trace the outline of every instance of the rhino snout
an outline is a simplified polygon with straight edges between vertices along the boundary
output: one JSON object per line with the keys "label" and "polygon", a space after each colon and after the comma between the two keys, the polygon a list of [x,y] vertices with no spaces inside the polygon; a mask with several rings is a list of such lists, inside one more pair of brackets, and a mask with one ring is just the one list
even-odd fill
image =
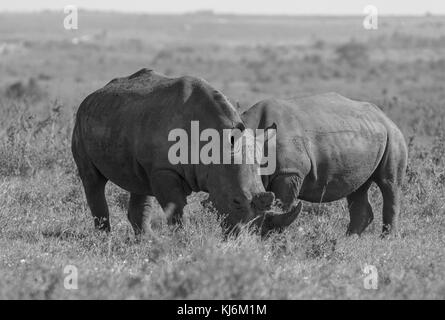
{"label": "rhino snout", "polygon": [[257,210],[262,211],[269,210],[274,202],[275,196],[273,192],[262,192],[260,193],[255,195],[252,199],[252,207]]}

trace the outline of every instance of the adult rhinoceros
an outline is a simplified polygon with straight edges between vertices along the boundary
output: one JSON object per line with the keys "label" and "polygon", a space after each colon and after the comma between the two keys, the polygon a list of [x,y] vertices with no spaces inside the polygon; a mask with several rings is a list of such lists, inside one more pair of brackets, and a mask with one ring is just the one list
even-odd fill
{"label": "adult rhinoceros", "polygon": [[259,102],[241,115],[248,128],[263,129],[275,123],[277,127],[276,145],[277,155],[276,171],[273,175],[263,176],[263,183],[266,190],[273,192],[286,209],[292,206],[300,199],[316,203],[334,201],[346,197],[349,205],[350,219],[347,234],[360,234],[373,219],[373,213],[368,200],[368,189],[373,181],[377,184],[383,194],[383,234],[396,232],[400,208],[401,186],[407,163],[407,148],[402,134],[395,124],[377,107],[371,103],[354,101],[334,93],[328,93],[294,100],[266,100]]}
{"label": "adult rhinoceros", "polygon": [[245,127],[238,113],[223,95],[203,80],[192,77],[169,78],[150,70],[143,69],[128,77],[115,79],[99,90],[89,95],[81,104],[78,110],[72,140],[72,151],[84,188],[88,204],[94,218],[95,228],[110,231],[109,213],[104,193],[105,184],[109,180],[131,193],[128,212],[129,220],[137,236],[143,229],[143,218],[148,202],[149,196],[155,196],[164,210],[170,213],[168,222],[173,223],[180,223],[186,201],[186,196],[193,191],[205,191],[209,193],[218,211],[227,215],[226,222],[229,227],[260,217],[271,227],[280,227],[288,223],[296,217],[301,206],[293,208],[287,213],[279,215],[270,214],[266,211],[274,200],[273,193],[265,191],[258,174],[256,164],[199,164],[180,163],[172,164],[168,156],[172,142],[168,139],[170,131],[180,129],[190,135],[192,121],[198,121],[201,129],[215,129],[223,135],[221,131],[236,128],[242,131]]}

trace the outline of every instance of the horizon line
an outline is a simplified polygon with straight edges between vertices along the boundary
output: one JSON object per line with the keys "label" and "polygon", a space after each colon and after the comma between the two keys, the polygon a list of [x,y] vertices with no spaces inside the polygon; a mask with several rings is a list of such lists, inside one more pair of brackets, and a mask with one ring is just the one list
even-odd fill
{"label": "horizon line", "polygon": [[[206,16],[236,16],[269,17],[361,17],[365,14],[359,13],[355,14],[351,13],[263,13],[219,11],[208,9],[202,9],[190,11],[173,12],[159,11],[147,11],[143,10],[139,11],[132,11],[113,9],[99,9],[79,7],[79,11],[94,13],[106,13],[136,15],[170,16],[185,16],[189,15]],[[0,9],[0,14],[30,14],[53,13],[63,13],[63,8],[58,9],[50,8],[34,9],[16,10]],[[426,11],[422,13],[379,13],[379,17],[438,17],[445,16],[445,12],[438,13]]]}

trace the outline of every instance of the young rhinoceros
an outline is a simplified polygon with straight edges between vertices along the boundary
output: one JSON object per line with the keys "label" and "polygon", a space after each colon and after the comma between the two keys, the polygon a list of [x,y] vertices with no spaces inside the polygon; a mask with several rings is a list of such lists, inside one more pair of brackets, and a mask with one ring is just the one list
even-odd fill
{"label": "young rhinoceros", "polygon": [[368,198],[368,190],[372,182],[376,183],[382,192],[383,200],[383,235],[396,232],[400,207],[401,187],[407,164],[407,147],[402,133],[392,121],[377,107],[371,103],[354,101],[334,93],[329,93],[291,100],[277,100],[273,99],[260,101],[241,115],[248,128],[263,129],[275,123],[277,127],[276,140],[276,172],[262,178],[265,189],[274,193],[285,209],[294,206],[299,199],[315,203],[334,201],[346,197],[349,205],[350,221],[347,234],[361,234],[373,219],[373,214]]}
{"label": "young rhinoceros", "polygon": [[[187,161],[197,157],[203,143],[199,138],[193,141],[191,123],[197,123],[204,132],[213,131],[223,138],[223,131],[237,129],[243,131],[245,127],[237,111],[222,94],[203,80],[192,77],[169,78],[150,70],[143,69],[133,75],[113,80],[104,87],[89,95],[81,104],[78,110],[72,140],[72,151],[84,188],[88,204],[91,210],[96,228],[109,231],[110,225],[108,208],[104,193],[105,184],[110,180],[130,193],[128,218],[137,236],[143,231],[143,215],[148,210],[149,196],[155,196],[163,209],[169,213],[169,223],[180,223],[187,195],[194,191],[207,191],[212,197],[216,208],[220,213],[227,214],[225,222],[230,228],[259,217],[273,227],[279,228],[297,216],[299,207],[292,208],[289,212],[279,215],[273,215],[268,211],[274,199],[273,193],[265,191],[260,177],[257,173],[258,164],[210,163]],[[185,161],[179,163],[170,159],[170,149],[174,143],[170,138],[172,131],[187,137]]]}

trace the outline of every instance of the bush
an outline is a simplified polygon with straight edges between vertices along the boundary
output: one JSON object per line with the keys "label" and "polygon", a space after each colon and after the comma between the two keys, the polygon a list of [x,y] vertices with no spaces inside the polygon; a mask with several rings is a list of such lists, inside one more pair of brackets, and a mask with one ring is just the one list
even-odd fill
{"label": "bush", "polygon": [[35,78],[30,78],[26,84],[21,81],[16,82],[8,86],[5,91],[5,96],[10,99],[21,99],[26,98],[33,102],[41,100],[47,96],[46,92],[39,86]]}
{"label": "bush", "polygon": [[368,47],[364,44],[353,41],[347,43],[339,46],[336,50],[337,60],[341,62],[344,62],[348,64],[353,67],[361,66],[367,63],[369,60]]}
{"label": "bush", "polygon": [[[67,125],[66,120],[62,119],[61,110],[61,106],[56,106],[51,108],[47,117],[43,119],[38,119],[36,115],[29,111],[30,104],[23,103],[19,106],[15,105],[2,110],[5,114],[6,122],[1,124],[6,128],[0,134],[0,176],[22,176],[31,175],[41,169],[49,169],[55,166],[59,166],[71,172],[74,168],[70,150],[71,132],[71,125]],[[6,102],[6,104],[13,104],[13,102]]]}

